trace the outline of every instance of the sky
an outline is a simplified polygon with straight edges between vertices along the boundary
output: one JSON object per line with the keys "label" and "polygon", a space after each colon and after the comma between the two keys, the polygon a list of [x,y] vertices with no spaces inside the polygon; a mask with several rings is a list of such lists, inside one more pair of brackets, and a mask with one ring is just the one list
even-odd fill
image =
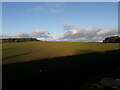
{"label": "sky", "polygon": [[2,33],[2,3],[0,1],[0,33]]}
{"label": "sky", "polygon": [[76,41],[89,42],[100,41],[104,38],[108,36],[117,35],[118,19],[118,3],[116,2],[3,2],[2,5],[2,31],[5,37],[35,37],[41,39],[53,40],[68,41]]}
{"label": "sky", "polygon": [[119,2],[119,0],[1,0],[4,2]]}

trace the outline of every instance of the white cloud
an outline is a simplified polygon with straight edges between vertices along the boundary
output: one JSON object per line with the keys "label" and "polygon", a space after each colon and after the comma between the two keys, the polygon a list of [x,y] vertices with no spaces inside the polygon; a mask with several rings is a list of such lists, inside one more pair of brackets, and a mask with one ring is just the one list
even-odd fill
{"label": "white cloud", "polygon": [[[119,35],[118,34],[118,28],[114,28],[107,26],[100,26],[102,27],[91,28],[75,29],[68,30],[61,35],[56,38],[53,38],[53,40],[62,41],[72,41],[87,42],[96,42],[101,41],[105,38],[111,36]],[[39,29],[31,32],[29,32],[25,33],[27,32],[22,32],[14,34],[4,34],[0,35],[1,36],[4,38],[38,38],[42,40],[47,40],[45,39],[50,40],[52,40],[51,35],[47,30]]]}
{"label": "white cloud", "polygon": [[119,29],[110,27],[106,27],[102,26],[104,27],[98,27],[90,29],[85,29],[87,28],[83,29],[77,29],[68,31],[58,37],[57,40],[69,41],[73,41],[88,42],[94,42],[101,41],[105,38],[109,36],[113,36],[118,35],[118,30]]}
{"label": "white cloud", "polygon": [[68,23],[64,23],[63,25],[63,29],[67,31],[67,30],[71,30],[74,26],[74,24]]}
{"label": "white cloud", "polygon": [[38,30],[31,32],[31,36],[37,38],[49,38],[50,36],[48,31],[44,30]]}
{"label": "white cloud", "polygon": [[46,39],[51,37],[51,35],[47,30],[43,30],[42,29],[38,30],[34,30],[36,31],[25,33],[27,32],[21,32],[14,34],[4,34],[0,35],[1,36],[3,37],[1,38],[42,38]]}
{"label": "white cloud", "polygon": [[30,33],[29,33],[19,32],[21,33],[17,33],[14,35],[12,36],[19,38],[30,38],[30,36],[31,38]]}
{"label": "white cloud", "polygon": [[0,34],[0,37],[3,38],[11,38],[15,36],[12,34]]}
{"label": "white cloud", "polygon": [[34,7],[26,9],[30,12],[35,12],[44,10],[47,6],[47,4],[40,4]]}
{"label": "white cloud", "polygon": [[46,11],[48,13],[61,13],[63,11],[62,6],[62,4],[60,2],[59,4],[55,2],[50,2],[52,3],[40,3],[40,4],[35,6],[35,7],[30,8],[26,9],[30,12],[35,12]]}
{"label": "white cloud", "polygon": [[49,12],[52,13],[60,13],[64,10],[60,9],[52,8],[54,9],[50,9]]}

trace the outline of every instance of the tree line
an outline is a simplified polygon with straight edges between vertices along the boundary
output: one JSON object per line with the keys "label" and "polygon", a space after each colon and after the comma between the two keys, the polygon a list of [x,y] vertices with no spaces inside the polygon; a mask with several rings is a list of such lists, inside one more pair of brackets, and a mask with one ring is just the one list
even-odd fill
{"label": "tree line", "polygon": [[104,39],[106,40],[103,40],[103,43],[120,43],[120,37],[118,36],[111,36],[113,37],[108,37]]}
{"label": "tree line", "polygon": [[[36,41],[40,41],[42,40],[38,40],[35,38],[7,38],[5,39],[0,39],[1,42],[2,40],[2,43],[17,42],[25,42]],[[120,37],[118,36],[110,36],[112,37],[108,37],[103,40],[103,43],[120,43]]]}
{"label": "tree line", "polygon": [[9,38],[7,39],[2,39],[2,43],[15,42],[25,42],[36,41],[40,41],[35,38]]}

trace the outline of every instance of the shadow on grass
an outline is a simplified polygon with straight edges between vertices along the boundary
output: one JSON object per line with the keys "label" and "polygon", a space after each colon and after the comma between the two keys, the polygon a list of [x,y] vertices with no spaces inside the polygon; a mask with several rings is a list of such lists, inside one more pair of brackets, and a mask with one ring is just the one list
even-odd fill
{"label": "shadow on grass", "polygon": [[78,55],[61,57],[49,59],[42,60],[36,61],[28,62],[13,64],[3,65],[3,90],[28,90],[30,89],[35,90],[39,89],[40,90],[51,90],[49,89],[56,90],[62,90],[66,89],[67,90],[72,89],[74,90],[74,87],[77,87],[82,85],[82,83],[84,83],[88,81],[93,79],[101,74],[105,73],[116,67],[120,65],[120,61],[118,59],[118,53],[116,52],[120,52],[120,50],[114,50],[112,51],[108,51],[104,53],[93,53]]}

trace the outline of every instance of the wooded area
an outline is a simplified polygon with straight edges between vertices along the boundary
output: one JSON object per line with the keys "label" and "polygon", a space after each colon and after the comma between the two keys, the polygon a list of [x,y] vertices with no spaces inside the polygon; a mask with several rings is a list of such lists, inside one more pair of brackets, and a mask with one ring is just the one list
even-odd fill
{"label": "wooded area", "polygon": [[2,43],[15,42],[26,42],[35,41],[39,41],[35,38],[10,38],[6,39],[2,39]]}
{"label": "wooded area", "polygon": [[120,43],[120,37],[118,36],[111,36],[113,37],[108,37],[104,39],[106,40],[103,40],[103,43]]}

